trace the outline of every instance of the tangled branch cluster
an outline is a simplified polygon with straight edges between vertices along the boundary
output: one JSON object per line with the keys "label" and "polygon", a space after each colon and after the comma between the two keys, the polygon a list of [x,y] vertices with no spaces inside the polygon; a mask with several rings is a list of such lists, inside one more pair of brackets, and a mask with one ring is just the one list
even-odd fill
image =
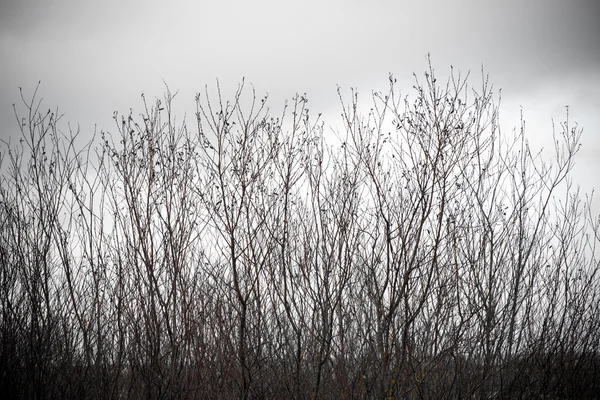
{"label": "tangled branch cluster", "polygon": [[115,115],[117,135],[103,133],[100,140],[78,148],[78,136],[61,134],[57,114],[41,112],[34,94],[20,123],[22,138],[18,145],[7,144],[2,154],[0,199],[0,392],[19,398],[592,398],[600,393],[600,267],[595,246],[600,242],[600,226],[568,179],[578,149],[580,131],[565,122],[555,132],[555,156],[550,163],[531,153],[523,129],[506,135],[500,128],[494,96],[486,78],[478,91],[467,86],[467,80],[453,74],[444,86],[439,86],[430,67],[423,84],[416,80],[416,99],[401,96],[391,76],[389,93],[374,93],[370,110],[362,114],[356,92],[342,109],[343,128],[330,138],[323,122],[309,115],[306,96],[297,96],[278,119],[270,115],[266,99],[246,98],[243,83],[230,103],[218,95],[197,96],[197,127],[192,131],[174,121],[171,92],[139,117]]}

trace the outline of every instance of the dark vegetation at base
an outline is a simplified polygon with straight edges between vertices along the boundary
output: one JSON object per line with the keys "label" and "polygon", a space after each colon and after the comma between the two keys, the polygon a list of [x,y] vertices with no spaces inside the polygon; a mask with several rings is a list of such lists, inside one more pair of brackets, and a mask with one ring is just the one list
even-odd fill
{"label": "dark vegetation at base", "polygon": [[[369,377],[365,369],[361,375],[340,377],[331,365],[326,371],[319,398],[401,398],[448,399],[479,398],[538,399],[596,399],[600,391],[600,357],[580,354],[571,356],[571,364],[546,356],[528,356],[529,362],[519,358],[498,363],[495,371],[484,376],[482,365],[452,354],[434,361],[419,363],[425,368],[417,372],[412,368],[396,373],[400,381],[392,380],[383,396],[373,385],[376,377]],[[5,370],[2,385],[4,398],[61,398],[81,399],[114,398],[187,398],[210,399],[237,398],[239,394],[235,385],[225,383],[226,377],[194,367],[182,367],[173,372],[168,366],[138,367],[106,365],[100,368],[90,366],[74,368],[67,365],[36,366],[37,378],[21,364]],[[315,378],[308,364],[300,379],[305,383],[299,390],[293,389],[295,383],[279,369],[270,367],[255,375],[255,381],[246,395],[250,398],[286,398],[290,396],[311,397],[311,380]]]}
{"label": "dark vegetation at base", "polygon": [[4,145],[0,168],[0,392],[5,398],[124,399],[322,398],[589,399],[600,397],[600,269],[596,247],[600,240],[599,221],[568,178],[579,146],[580,130],[567,120],[556,126],[554,150],[537,156],[530,151],[523,131],[499,130],[497,107],[486,77],[476,90],[455,74],[440,87],[430,67],[423,84],[416,80],[414,100],[400,95],[391,76],[389,93],[376,93],[362,115],[356,92],[342,108],[344,125],[333,139],[322,122],[309,115],[306,98],[298,95],[282,116],[270,116],[264,101],[241,87],[229,103],[218,94],[198,96],[197,126],[191,131],[172,116],[170,93],[138,115],[115,115],[118,133],[106,133],[81,148],[76,133],[59,131],[60,116],[42,109],[36,95],[18,109],[22,140]]}

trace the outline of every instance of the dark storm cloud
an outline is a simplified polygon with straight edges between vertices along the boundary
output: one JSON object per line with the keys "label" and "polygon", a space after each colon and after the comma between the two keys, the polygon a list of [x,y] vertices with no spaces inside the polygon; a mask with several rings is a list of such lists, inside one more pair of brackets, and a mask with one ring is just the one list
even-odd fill
{"label": "dark storm cloud", "polygon": [[[407,76],[424,68],[424,54],[431,52],[438,69],[453,63],[463,69],[478,69],[482,62],[496,80],[524,88],[544,79],[551,79],[588,70],[598,71],[600,53],[597,38],[600,34],[596,19],[599,15],[597,1],[500,1],[418,2],[380,1],[369,2],[343,1],[290,3],[278,1],[236,2],[198,2],[191,6],[178,2],[167,4],[163,2],[14,2],[3,6],[0,28],[3,51],[11,61],[8,67],[17,69],[11,78],[35,82],[44,69],[56,70],[56,75],[81,66],[85,70],[95,70],[88,58],[96,56],[99,68],[109,70],[98,79],[121,72],[141,78],[140,82],[160,76],[195,84],[217,77],[237,80],[242,76],[253,77],[268,90],[302,91],[306,88],[317,90],[324,85],[360,85],[373,79],[385,79],[388,71]],[[57,57],[46,57],[46,63],[22,68],[36,54],[42,54],[50,46]]]}

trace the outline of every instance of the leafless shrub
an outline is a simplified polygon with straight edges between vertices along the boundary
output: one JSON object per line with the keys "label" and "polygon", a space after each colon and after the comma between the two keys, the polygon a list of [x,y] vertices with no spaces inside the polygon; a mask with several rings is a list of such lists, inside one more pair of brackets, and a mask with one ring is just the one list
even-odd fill
{"label": "leafless shrub", "polygon": [[117,129],[81,146],[78,132],[61,133],[59,112],[43,111],[36,92],[29,102],[23,98],[24,118],[17,112],[21,135],[17,143],[4,142],[0,196],[0,388],[12,398],[595,398],[599,391],[600,309],[597,246],[600,239],[600,222],[580,196],[570,177],[582,132],[567,119],[556,128],[553,159],[531,153],[524,128],[508,134],[500,129],[497,102],[485,75],[478,90],[468,87],[467,78],[455,73],[440,87],[430,66],[423,83],[415,79],[416,98],[401,96],[391,75],[389,93],[373,93],[370,111],[364,113],[356,91],[346,104],[340,91],[344,126],[332,141],[322,120],[310,117],[305,96],[296,96],[279,117],[271,116],[266,101],[241,84],[230,102],[207,91],[197,97],[196,130],[192,132],[172,114],[173,93],[149,106],[144,97],[142,114],[114,115]]}

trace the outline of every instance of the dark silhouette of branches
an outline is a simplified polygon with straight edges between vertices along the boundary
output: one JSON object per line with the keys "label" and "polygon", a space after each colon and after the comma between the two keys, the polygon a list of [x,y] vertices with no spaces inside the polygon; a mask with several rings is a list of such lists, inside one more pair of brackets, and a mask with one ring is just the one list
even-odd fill
{"label": "dark silhouette of branches", "polygon": [[229,101],[218,88],[197,96],[196,124],[193,131],[171,111],[176,95],[167,90],[164,98],[151,103],[142,97],[142,113],[114,114],[116,129],[83,144],[78,131],[61,132],[61,114],[43,109],[37,91],[15,109],[21,136],[4,142],[0,162],[0,391],[11,398],[245,398],[596,398],[600,392],[600,267],[596,248],[600,239],[600,218],[591,214],[591,199],[582,199],[571,177],[582,131],[568,119],[555,126],[553,154],[531,153],[524,124],[510,134],[500,128],[497,99],[485,74],[476,89],[458,72],[440,85],[431,66],[422,78],[415,77],[414,96],[402,96],[392,75],[387,93],[374,92],[366,108],[354,90],[347,99],[340,91],[343,124],[333,138],[322,120],[309,114],[306,95],[296,95],[279,116],[270,114],[268,102],[243,82]]}

